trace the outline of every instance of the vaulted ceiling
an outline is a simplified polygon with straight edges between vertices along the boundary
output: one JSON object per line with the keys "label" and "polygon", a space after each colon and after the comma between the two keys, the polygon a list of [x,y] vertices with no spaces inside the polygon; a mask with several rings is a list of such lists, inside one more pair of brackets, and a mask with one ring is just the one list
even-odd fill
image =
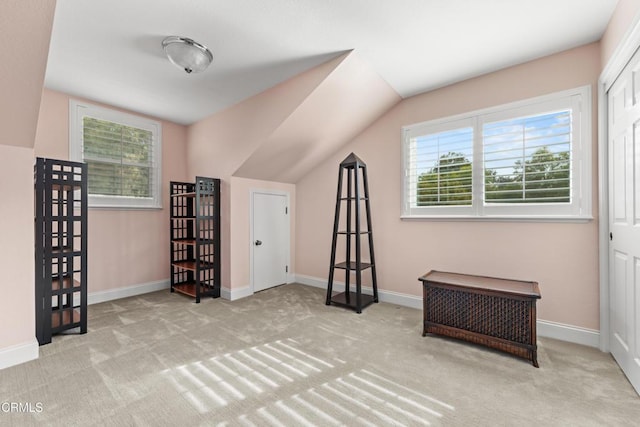
{"label": "vaulted ceiling", "polygon": [[[403,98],[502,68],[599,40],[618,0],[322,0],[153,0],[58,0],[45,79],[45,87],[184,124],[190,124],[250,97],[311,68],[352,50]],[[214,62],[204,73],[188,75],[168,62],[161,47],[162,40],[169,35],[186,36],[208,46],[214,53]]]}

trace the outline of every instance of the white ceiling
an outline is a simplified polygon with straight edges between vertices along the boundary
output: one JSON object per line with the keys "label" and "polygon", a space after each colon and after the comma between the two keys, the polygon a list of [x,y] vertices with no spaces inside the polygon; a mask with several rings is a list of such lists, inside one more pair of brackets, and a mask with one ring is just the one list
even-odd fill
{"label": "white ceiling", "polygon": [[[190,124],[262,91],[303,71],[353,49],[403,97],[409,96],[600,39],[618,0],[242,0],[58,0],[56,10],[44,87],[184,124]],[[214,62],[204,73],[189,75],[167,61],[161,46],[162,39],[170,35],[189,37],[209,47],[214,52]]]}

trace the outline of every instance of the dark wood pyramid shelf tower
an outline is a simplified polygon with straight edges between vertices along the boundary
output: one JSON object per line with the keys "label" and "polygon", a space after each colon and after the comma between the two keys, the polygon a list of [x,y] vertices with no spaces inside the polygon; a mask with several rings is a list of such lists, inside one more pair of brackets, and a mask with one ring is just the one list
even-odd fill
{"label": "dark wood pyramid shelf tower", "polygon": [[[377,286],[369,194],[367,176],[366,164],[352,152],[351,154],[340,163],[338,181],[332,245],[326,304],[332,304],[352,309],[359,313],[370,304],[378,302]],[[336,269],[345,270],[345,292],[333,294],[334,273]],[[371,274],[372,294],[363,294],[362,289],[362,275],[364,270],[369,270]],[[336,252],[339,238],[344,237],[346,261],[336,263]],[[362,261],[363,249],[362,239],[365,235],[368,239],[368,261]],[[340,217],[343,203],[346,207],[346,217],[344,222],[345,230],[340,230]],[[366,225],[361,223],[361,212],[364,204]],[[355,278],[355,291],[351,290],[351,284],[352,274]],[[347,175],[346,189],[343,188],[343,176]]]}

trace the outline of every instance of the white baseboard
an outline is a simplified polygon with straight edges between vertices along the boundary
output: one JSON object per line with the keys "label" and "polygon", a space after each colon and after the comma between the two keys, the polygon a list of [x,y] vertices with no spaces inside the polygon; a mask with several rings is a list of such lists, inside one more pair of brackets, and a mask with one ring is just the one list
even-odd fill
{"label": "white baseboard", "polygon": [[[88,295],[88,305],[129,297],[162,290],[169,290],[170,286],[169,278],[164,280],[109,290],[90,293]],[[252,295],[253,291],[251,285],[246,287],[230,289],[223,287],[221,289],[221,297],[228,300],[232,301]]]}
{"label": "white baseboard", "polygon": [[583,345],[599,348],[600,346],[600,332],[595,330],[544,320],[537,320],[537,332],[538,336],[547,337]]}
{"label": "white baseboard", "polygon": [[168,278],[163,280],[125,287],[89,293],[87,297],[89,305],[134,296],[157,291],[162,290],[168,290],[170,287],[170,282]]}
{"label": "white baseboard", "polygon": [[[321,288],[327,290],[327,280],[309,276],[297,274],[295,277],[295,282],[301,284],[314,287]],[[334,281],[334,290],[339,291],[344,291],[345,286],[343,282]]]}
{"label": "white baseboard", "polygon": [[[537,335],[543,337],[547,337],[583,345],[599,348],[600,344],[600,335],[599,331],[545,320],[537,320]],[[422,310],[423,306],[422,297],[383,290],[378,290],[379,301]],[[294,277],[296,277],[296,282],[304,285],[327,289],[327,280],[299,274]],[[340,282],[334,281],[333,289],[341,293],[345,288],[344,283]],[[364,292],[371,293],[371,288],[363,287]]]}
{"label": "white baseboard", "polygon": [[[250,296],[254,294],[252,285],[248,285],[241,288],[237,288],[231,289],[223,287],[221,289],[221,297],[228,300],[232,301],[236,300]],[[287,284],[296,282],[296,275],[288,273],[287,276]]]}
{"label": "white baseboard", "polygon": [[2,349],[0,349],[0,369],[6,368],[33,360],[37,359],[39,356],[39,345],[37,339],[34,337],[32,341],[25,343],[12,346]]}
{"label": "white baseboard", "polygon": [[236,300],[253,295],[253,290],[251,286],[244,286],[246,287],[230,289],[223,287],[221,289],[221,297],[227,300],[232,301]]}
{"label": "white baseboard", "polygon": [[[385,302],[422,310],[423,306],[423,301],[421,297],[390,291],[382,290],[378,290],[378,298],[380,302]],[[296,275],[296,283],[326,289],[327,287],[327,280],[303,275]],[[344,282],[334,281],[333,290],[339,292],[343,292],[345,288]],[[372,288],[364,286],[362,288],[365,293],[372,294]]]}

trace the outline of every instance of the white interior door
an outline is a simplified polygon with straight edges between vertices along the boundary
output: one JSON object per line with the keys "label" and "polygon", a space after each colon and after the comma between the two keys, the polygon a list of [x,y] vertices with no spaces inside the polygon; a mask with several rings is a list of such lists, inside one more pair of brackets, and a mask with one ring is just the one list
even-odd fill
{"label": "white interior door", "polygon": [[289,226],[288,195],[263,192],[252,192],[252,257],[253,263],[252,274],[253,288],[255,292],[286,283],[288,270],[289,256]]}
{"label": "white interior door", "polygon": [[610,321],[610,346],[612,354],[636,390],[640,393],[640,184],[640,56],[637,52],[607,93],[608,99],[609,206],[609,287]]}

